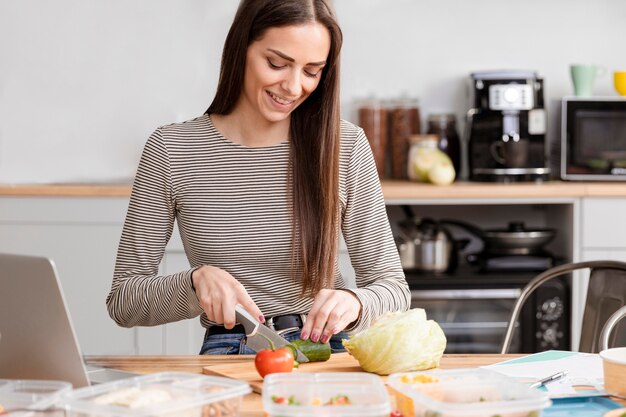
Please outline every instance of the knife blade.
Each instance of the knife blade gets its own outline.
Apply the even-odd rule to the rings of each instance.
[[[237,321],[242,324],[245,330],[247,338],[246,345],[257,352],[263,349],[270,349],[270,344],[267,339],[271,340],[276,348],[279,348],[290,344],[295,350],[296,354],[296,360],[300,363],[304,363],[310,360],[299,350],[287,340],[270,328],[262,324],[240,305],[235,306],[236,317]]]

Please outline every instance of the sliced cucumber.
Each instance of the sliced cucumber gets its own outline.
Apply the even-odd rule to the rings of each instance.
[[[331,348],[329,343],[319,343],[313,342],[309,339],[305,340],[298,339],[291,342],[291,343],[308,358],[310,362],[326,361],[330,358],[331,354]]]

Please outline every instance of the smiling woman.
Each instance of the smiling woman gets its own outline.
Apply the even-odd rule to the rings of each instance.
[[[341,332],[366,328],[373,319],[388,311],[407,310],[410,296],[391,233],[373,157],[363,130],[339,119],[339,55],[343,37],[327,0],[242,0],[224,45],[219,83],[215,97],[205,114],[195,119],[158,128],[146,143],[137,173],[119,249],[112,287],[106,302],[111,316],[120,326],[153,325],[199,316],[207,330],[201,353],[249,353],[243,327],[235,324],[235,306],[240,303],[248,312],[276,330],[300,339],[326,343],[341,350]],[[176,220],[191,268],[172,275],[158,275],[158,268]],[[337,265],[338,234],[343,233],[356,274],[356,288],[348,289]]]
[[[271,28],[266,31],[263,37],[250,45],[247,50],[243,91],[231,112],[227,115],[212,115],[213,123],[228,138],[234,142],[253,147],[266,146],[281,142],[287,139],[289,134],[289,115],[309,97],[318,86],[330,47],[330,35],[327,29],[319,23],[305,23],[300,25]],[[269,135],[258,135],[259,129],[267,130]]]

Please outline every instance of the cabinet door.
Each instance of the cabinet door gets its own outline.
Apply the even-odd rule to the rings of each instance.
[[[0,198],[0,252],[49,257],[55,262],[72,321],[81,347],[84,354],[132,354],[136,351],[134,330],[119,327],[109,316],[104,302],[110,288],[118,242],[127,204],[126,199],[18,198]]]
[[[582,231],[581,240],[583,248],[619,248],[626,249],[626,199],[622,198],[584,198],[582,202]]]

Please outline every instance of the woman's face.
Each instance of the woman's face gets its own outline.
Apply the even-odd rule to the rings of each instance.
[[[301,25],[269,28],[262,38],[249,45],[247,53],[243,93],[239,104],[248,111],[255,112],[269,122],[280,122],[288,119],[291,112],[301,104],[318,86],[330,49],[330,33],[321,23],[309,23]]]

